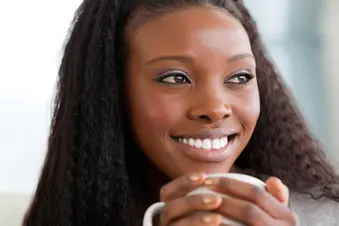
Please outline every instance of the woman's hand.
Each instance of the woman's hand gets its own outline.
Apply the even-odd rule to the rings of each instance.
[[[157,225],[164,226],[217,226],[221,225],[222,217],[220,213],[212,213],[221,206],[222,202],[221,196],[215,195],[198,195],[186,196],[187,193],[204,184],[206,176],[203,174],[191,174],[176,179],[166,185],[161,189],[160,196],[161,201],[166,203],[166,204],[160,215],[159,224]]]
[[[288,205],[289,197],[289,190],[278,178],[272,177],[266,181],[266,190],[279,201],[287,206]]]
[[[160,217],[160,221],[158,225],[163,226],[189,226],[209,225],[214,226],[221,225],[222,219],[222,215],[231,218],[252,226],[273,226],[292,226],[296,225],[296,219],[294,214],[287,208],[288,198],[288,190],[286,186],[282,184],[280,180],[272,177],[267,182],[266,191],[250,184],[226,178],[220,178],[206,179],[205,174],[191,174],[177,179],[164,186],[161,191],[161,201],[166,202],[166,205],[162,211]],[[198,195],[186,196],[187,193],[202,185],[204,185],[217,192],[228,195],[227,197],[223,197],[216,195]]]
[[[226,178],[215,178],[211,179],[206,179],[204,183],[211,189],[219,193],[228,195],[227,197],[223,197],[221,205],[215,210],[215,212],[228,217],[252,226],[296,226],[296,215],[287,207],[288,199],[288,190],[286,186],[282,184],[280,180],[276,178],[271,178],[267,181],[266,192],[265,190],[250,184],[235,180]]]

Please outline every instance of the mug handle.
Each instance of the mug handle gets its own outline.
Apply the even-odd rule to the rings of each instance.
[[[165,205],[165,203],[163,202],[159,202],[150,206],[146,211],[144,215],[143,222],[143,226],[153,226],[153,220],[156,215],[159,214]]]

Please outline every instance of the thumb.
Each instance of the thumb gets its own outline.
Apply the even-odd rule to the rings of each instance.
[[[278,200],[286,205],[288,204],[289,196],[289,190],[278,178],[274,177],[270,177],[266,182],[266,188],[269,193]]]

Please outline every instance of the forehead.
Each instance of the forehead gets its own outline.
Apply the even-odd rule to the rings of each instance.
[[[136,51],[143,59],[151,59],[160,55],[167,54],[173,54],[182,53],[195,55],[200,54],[220,53],[229,56],[246,53],[251,53],[251,47],[248,36],[241,23],[227,12],[223,10],[209,7],[191,7],[164,14],[164,15],[152,18],[140,26],[129,37],[129,45],[132,51]]]

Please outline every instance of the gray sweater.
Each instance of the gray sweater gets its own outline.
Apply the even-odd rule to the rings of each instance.
[[[290,202],[291,200],[290,206],[293,212],[297,213],[299,224],[299,226],[339,226],[339,203],[326,198],[322,198],[318,200],[311,199],[308,196],[294,193],[290,193]]]

